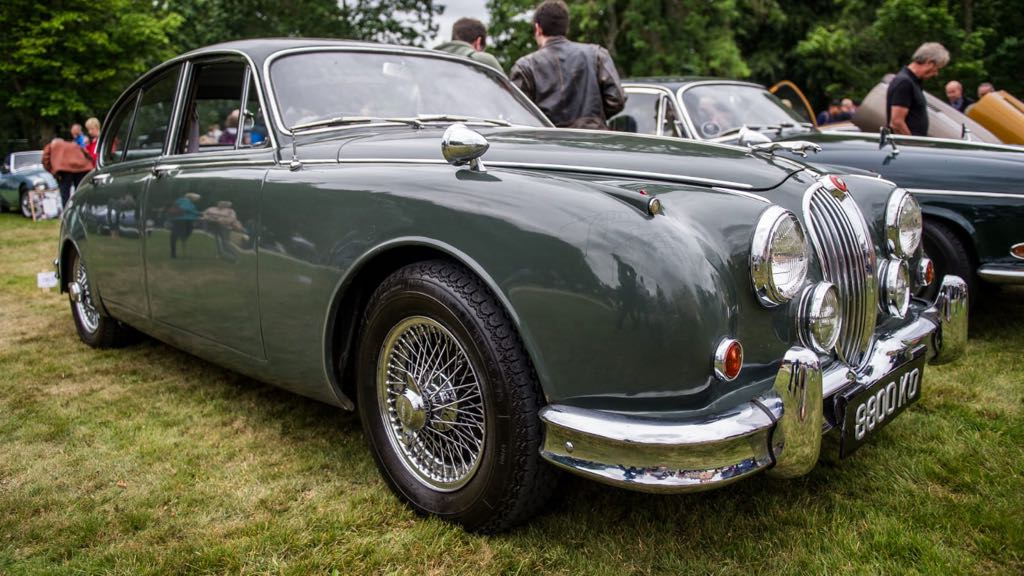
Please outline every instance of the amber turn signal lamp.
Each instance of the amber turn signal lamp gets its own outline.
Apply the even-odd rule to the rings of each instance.
[[[931,259],[927,258],[921,258],[918,270],[918,282],[921,288],[931,285],[935,279],[935,272],[934,265]]]
[[[1011,255],[1019,259],[1024,259],[1024,243],[1019,243],[1013,246],[1012,246],[1010,251]]]
[[[724,339],[719,345],[716,350],[714,361],[715,371],[716,377],[725,381],[731,381],[735,379],[741,371],[743,362],[743,353],[742,346],[737,340],[729,339]]]

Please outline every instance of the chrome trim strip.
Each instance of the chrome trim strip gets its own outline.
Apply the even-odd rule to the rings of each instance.
[[[670,181],[680,183],[713,186],[722,186],[744,190],[754,189],[752,185],[741,183],[704,178],[651,172],[645,172],[626,170],[554,164],[490,161],[488,165],[509,168],[520,168],[542,170],[553,170],[579,172],[600,175],[617,176]]]
[[[874,176],[869,176],[861,174],[847,174],[845,173],[841,176],[845,179],[848,180],[852,178],[858,178],[885,183],[891,186],[896,187],[897,185],[892,181],[884,178],[880,175]]]
[[[1024,194],[1013,194],[993,192],[962,191],[958,190],[922,189],[912,188],[908,188],[907,191],[913,194],[932,195],[964,196],[967,197],[980,197],[1001,198],[1018,199],[1024,201]]]
[[[762,196],[756,194],[715,186],[711,189],[717,191],[718,191],[744,197],[762,202],[768,204],[773,204],[770,200]]]
[[[911,142],[933,143],[938,142],[962,145],[966,145],[973,148],[982,149],[996,149],[1024,154],[1024,146],[990,143],[978,141],[969,141],[958,139],[935,137],[902,135],[892,134],[898,144],[904,141]],[[869,133],[845,131],[840,132],[832,131],[834,133],[840,133],[845,136],[878,142],[879,138],[878,133]]]
[[[284,56],[302,53],[331,51],[346,52],[387,53],[441,59],[478,67],[499,78],[518,95],[518,100],[527,108],[532,109],[537,119],[543,123],[547,122],[548,129],[554,127],[540,109],[503,75],[499,75],[494,69],[486,65],[464,57],[444,52],[419,48],[392,46],[388,47],[358,46],[315,45],[311,46],[280,50],[270,55],[264,60],[263,73],[270,101],[272,105],[273,119],[276,127],[283,134],[294,137],[293,133],[286,128],[279,111],[270,73],[271,63]],[[328,129],[351,128],[357,126],[333,127]],[[309,134],[319,132],[318,130],[312,130],[304,133]]]
[[[1009,270],[996,268],[989,265],[986,265],[979,268],[977,272],[980,278],[989,282],[1001,284],[1024,284],[1024,271]]]
[[[239,159],[233,160],[224,159],[218,160],[196,161],[192,162],[186,161],[179,164],[165,164],[157,163],[154,169],[167,170],[171,170],[185,168],[203,168],[225,166],[262,166],[260,165],[272,166],[277,165],[276,161],[270,159],[264,160],[243,160]],[[184,158],[184,156],[178,155],[173,156],[179,160]],[[189,154],[188,158],[195,158]]]

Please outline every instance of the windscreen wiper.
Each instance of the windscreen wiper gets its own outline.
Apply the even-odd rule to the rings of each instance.
[[[416,120],[423,122],[453,122],[476,123],[484,123],[507,127],[512,125],[506,120],[477,117],[445,114],[418,114]]]
[[[340,126],[354,124],[391,123],[400,123],[420,127],[423,123],[415,118],[397,118],[365,116],[338,116],[335,117],[312,121],[295,125],[290,128],[292,132],[304,131],[316,128],[335,126]]]

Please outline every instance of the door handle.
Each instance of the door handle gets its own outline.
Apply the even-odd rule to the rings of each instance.
[[[180,168],[176,165],[159,165],[152,168],[152,173],[154,177],[159,178],[165,175],[175,172]]]
[[[98,174],[92,178],[93,185],[97,187],[109,184],[113,177],[109,174]]]

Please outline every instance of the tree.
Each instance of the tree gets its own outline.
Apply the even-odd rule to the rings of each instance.
[[[181,22],[180,16],[154,7],[152,3],[142,0],[73,0],[45,4],[23,0],[6,0],[0,7],[0,24],[6,32],[0,38],[0,77],[4,77],[7,90],[1,97],[3,108],[15,118],[13,128],[28,139],[30,145],[37,146],[53,131],[55,125],[79,121],[90,115],[101,115],[126,85],[153,63],[170,56],[173,52],[172,37]]]
[[[704,0],[587,0],[570,2],[570,39],[599,44],[608,49],[623,75],[708,74],[745,78],[749,71],[736,44],[733,27],[739,14],[736,3],[731,0],[708,2]],[[495,54],[507,68],[518,58],[534,49],[531,15],[536,2],[529,0],[488,0],[487,6],[491,16],[490,29]]]
[[[366,40],[412,45],[418,45],[436,33],[437,25],[434,18],[443,12],[443,7],[430,0],[294,0],[286,3],[275,0],[167,0],[168,8],[182,15],[185,22],[179,42],[180,49],[187,50],[214,43],[247,38],[268,37],[312,37]]]

